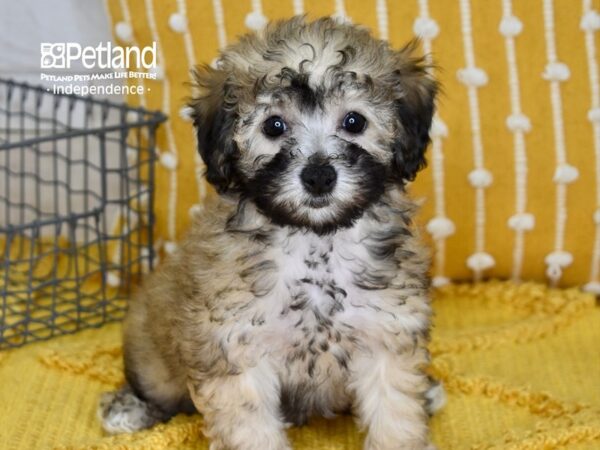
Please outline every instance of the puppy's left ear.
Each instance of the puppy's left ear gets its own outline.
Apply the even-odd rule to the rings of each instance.
[[[417,58],[411,55],[417,43],[413,42],[395,54],[396,60],[395,69],[393,75],[393,90],[395,94],[395,108],[400,127],[398,134],[392,146],[393,155],[393,170],[398,180],[403,184],[407,181],[413,181],[418,171],[426,166],[425,152],[430,140],[429,132],[435,108],[435,100],[438,89],[438,84],[427,72],[427,65],[423,58]]]

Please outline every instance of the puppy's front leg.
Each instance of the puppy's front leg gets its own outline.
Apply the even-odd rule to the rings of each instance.
[[[256,366],[246,369],[238,375],[224,375],[200,381],[189,381],[188,385],[192,399],[196,407],[204,416],[205,434],[211,441],[210,450],[288,450],[289,446],[280,415],[279,402],[279,384],[276,374],[264,363],[260,363]]]
[[[419,368],[426,360],[427,356],[424,349],[423,350],[410,351],[405,354],[394,354],[386,350],[379,350],[353,358],[351,387],[355,396],[355,412],[360,425],[368,430],[364,446],[365,450],[424,450],[430,448],[428,442],[427,414],[424,407],[424,394],[427,389],[427,378]]]

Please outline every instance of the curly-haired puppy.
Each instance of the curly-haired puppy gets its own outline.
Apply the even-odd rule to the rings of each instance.
[[[288,449],[285,426],[305,423],[313,413],[328,417],[350,410],[368,431],[364,448],[372,450],[424,449],[429,446],[427,418],[444,391],[422,371],[428,363],[427,343],[430,320],[428,257],[410,223],[416,208],[405,194],[405,185],[425,164],[424,154],[433,113],[436,84],[427,74],[423,60],[410,55],[414,45],[397,51],[362,28],[324,18],[310,23],[297,18],[268,26],[264,31],[246,36],[223,51],[217,68],[203,67],[195,70],[196,85],[192,100],[199,149],[207,168],[206,176],[222,196],[206,208],[174,255],[151,276],[133,299],[124,325],[124,352],[127,387],[103,398],[100,412],[105,429],[111,432],[132,431],[153,425],[180,411],[198,410],[204,415],[205,433],[211,440],[211,449]]]

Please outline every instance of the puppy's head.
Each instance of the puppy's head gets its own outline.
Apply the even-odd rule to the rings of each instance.
[[[301,18],[270,25],[259,34],[248,35],[222,53],[217,69],[202,67],[195,70],[196,92],[191,102],[198,139],[198,148],[207,168],[206,179],[222,193],[232,193],[255,203],[259,210],[277,224],[304,227],[321,234],[349,226],[372,204],[376,202],[390,184],[405,185],[425,164],[424,152],[429,141],[429,129],[433,115],[436,84],[427,74],[422,60],[411,55],[414,44],[396,52],[386,43],[372,37],[365,29],[328,19],[307,23]]]

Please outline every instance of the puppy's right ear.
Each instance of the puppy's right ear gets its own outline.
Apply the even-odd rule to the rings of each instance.
[[[239,180],[235,165],[239,152],[237,145],[233,139],[234,128],[237,117],[233,102],[227,102],[229,94],[225,72],[206,66],[196,67],[193,72],[196,90],[188,105],[193,109],[192,116],[196,130],[198,150],[206,166],[206,180],[214,186],[219,193],[234,191],[239,187]]]

